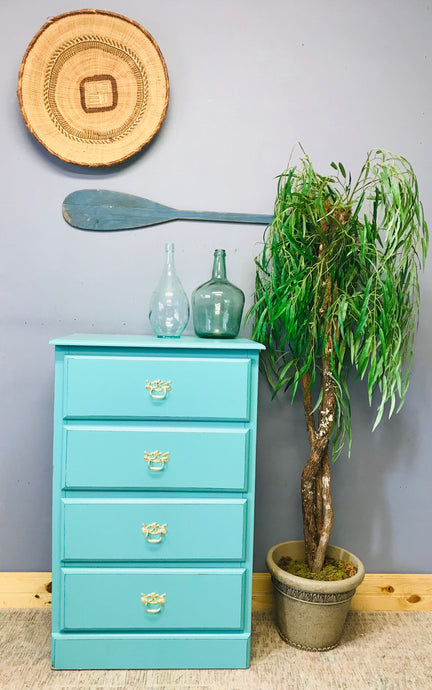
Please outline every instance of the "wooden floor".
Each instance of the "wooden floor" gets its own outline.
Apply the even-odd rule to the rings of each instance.
[[[272,614],[266,611],[253,613],[252,662],[248,670],[102,671],[53,671],[50,666],[50,611],[46,609],[0,609],[0,690],[67,689],[103,690],[145,688],[164,689],[274,690],[432,690],[432,612],[364,612],[352,611],[349,615],[341,646],[328,652],[316,653],[297,650],[285,644],[280,638],[273,624]]]

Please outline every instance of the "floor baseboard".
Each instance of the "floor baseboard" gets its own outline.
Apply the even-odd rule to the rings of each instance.
[[[357,590],[352,602],[352,609],[359,611],[432,611],[432,574],[379,574],[367,573],[363,582]],[[49,608],[51,604],[51,572],[0,572],[0,608]],[[272,609],[272,588],[269,573],[253,573],[252,608],[256,611],[263,611]]]
[[[0,572],[0,608],[46,608],[51,606],[51,572]]]
[[[432,574],[380,574],[366,573],[364,581],[358,588],[352,602],[351,609],[359,611],[432,611]],[[272,606],[272,587],[270,577],[267,573],[253,573],[253,610],[269,610]]]

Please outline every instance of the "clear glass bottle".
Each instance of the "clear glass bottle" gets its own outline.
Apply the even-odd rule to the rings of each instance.
[[[165,246],[165,264],[161,278],[151,297],[149,311],[149,317],[151,326],[158,337],[179,337],[186,327],[189,319],[189,304],[187,296],[179,279],[175,271],[174,256],[174,243],[167,243]]]
[[[194,329],[197,336],[205,338],[233,338],[237,336],[240,328],[245,299],[244,294],[241,289],[235,286],[226,279],[226,253],[224,249],[216,249],[214,253],[214,260],[212,276],[211,280],[196,288],[192,295],[192,308]]]

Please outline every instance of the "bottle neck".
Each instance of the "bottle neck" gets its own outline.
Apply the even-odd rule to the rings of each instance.
[[[217,249],[214,253],[214,259],[212,277],[214,279],[226,279],[226,258],[225,260],[226,255],[225,250]]]
[[[165,269],[168,274],[172,274],[175,270],[174,263],[174,243],[166,243],[165,248]]]

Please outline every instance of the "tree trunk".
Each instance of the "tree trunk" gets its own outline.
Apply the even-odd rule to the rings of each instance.
[[[302,473],[301,491],[302,499],[304,537],[307,562],[313,572],[317,572],[322,569],[327,547],[329,540],[333,523],[333,513],[331,493],[330,461],[329,459],[328,440],[316,437],[308,461]]]
[[[334,342],[339,343],[340,335],[338,320],[331,309],[337,298],[339,286],[332,279],[332,275],[326,260],[326,248],[331,241],[333,229],[339,224],[346,225],[351,217],[350,211],[334,209],[330,204],[324,204],[324,216],[321,222],[321,227],[324,237],[318,251],[318,259],[322,261],[323,289],[319,311],[320,315],[320,333],[323,333],[323,348],[321,356],[321,390],[322,394],[317,425],[314,417],[311,386],[311,373],[307,372],[302,378],[304,408],[310,445],[310,456],[302,472],[301,487],[304,537],[307,563],[314,573],[322,569],[333,524],[329,446],[334,424],[336,409],[335,385],[332,367]],[[317,345],[311,341],[311,348]]]
[[[330,467],[329,452],[327,448],[324,454],[322,462],[322,473],[321,477],[322,489],[322,503],[320,507],[321,516],[322,516],[321,528],[319,532],[319,541],[316,549],[314,562],[312,566],[312,571],[317,572],[322,569],[333,524],[333,512],[331,492],[331,482]]]
[[[322,398],[318,418],[318,426],[316,425],[313,409],[310,372],[306,373],[302,379],[304,409],[310,445],[310,455],[302,473],[301,490],[303,517],[303,528],[307,563],[314,573],[322,569],[333,523],[329,450],[329,443],[334,425],[336,402],[331,364],[333,337],[339,338],[338,329],[329,318],[324,328],[324,351],[322,357],[322,378],[321,382]],[[326,286],[323,308],[327,311],[335,287],[328,278]]]

